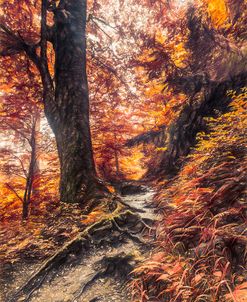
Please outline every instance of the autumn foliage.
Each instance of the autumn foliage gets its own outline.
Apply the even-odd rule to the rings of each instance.
[[[246,138],[246,35],[247,5],[245,0],[196,0],[192,1],[122,0],[89,0],[87,10],[87,73],[89,88],[90,112],[90,128],[97,179],[109,192],[106,206],[115,197],[122,182],[143,180],[158,191],[153,201],[159,212],[160,221],[157,225],[155,249],[150,258],[134,269],[131,287],[134,302],[159,301],[180,302],[225,301],[245,302],[247,297],[246,268],[246,180],[247,153]],[[42,58],[41,9],[42,1],[28,0],[2,0],[0,11],[0,90],[0,128],[1,132],[0,157],[0,222],[3,227],[0,233],[5,264],[14,265],[31,258],[39,261],[53,254],[55,250],[84,229],[107,215],[106,207],[100,204],[86,216],[78,205],[66,205],[59,201],[59,183],[61,172],[55,136],[46,117],[42,78],[37,64],[26,55],[27,49],[36,58]],[[60,1],[47,1],[47,68],[52,82],[55,78],[55,45],[51,30],[54,23],[55,9]]]
[[[246,171],[246,121],[246,87],[241,93],[229,92],[233,100],[230,106],[230,111],[217,117],[207,119],[208,133],[199,133],[197,137],[197,144],[175,179],[158,183],[159,192],[155,199],[161,212],[162,217],[157,230],[157,251],[139,267],[134,270],[136,278],[133,282],[133,293],[138,301],[147,301],[155,297],[160,301],[245,301],[247,290],[245,279],[246,255]]]

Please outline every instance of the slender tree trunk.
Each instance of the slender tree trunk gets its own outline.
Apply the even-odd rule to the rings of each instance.
[[[116,170],[116,176],[118,177],[120,176],[120,172],[119,163],[118,153],[116,149],[114,149],[115,164]],[[117,143],[117,138],[116,133],[114,133],[115,143],[116,145]]]
[[[40,188],[39,189],[40,183],[40,164],[38,156],[38,144],[40,129],[40,125],[41,121],[40,112],[37,112],[36,115],[35,120],[36,118],[35,127],[35,161],[33,174],[34,176],[34,180],[32,190],[32,194],[35,198],[35,200],[39,200]]]
[[[23,199],[23,206],[22,219],[25,220],[28,218],[29,208],[33,186],[34,175],[34,171],[36,163],[36,126],[34,122],[32,129],[30,144],[31,148],[31,155],[28,172],[26,183],[26,186]]]
[[[55,103],[57,108],[51,115],[47,107],[48,116],[55,134],[60,162],[61,171],[60,190],[61,200],[65,202],[81,202],[88,194],[97,189],[104,190],[103,185],[99,184],[97,180],[93,155],[90,130],[89,121],[89,106],[88,85],[86,71],[86,39],[85,35],[86,21],[86,0],[65,0],[60,2],[55,14],[55,28],[54,45],[56,61],[55,64]]]
[[[117,150],[114,150],[115,163],[116,171],[116,176],[119,177],[120,175],[119,162]]]

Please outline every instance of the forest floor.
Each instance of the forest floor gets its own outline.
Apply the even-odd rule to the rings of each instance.
[[[128,282],[131,278],[130,273],[137,264],[149,257],[151,252],[150,245],[155,237],[155,222],[158,218],[152,203],[153,196],[155,192],[150,188],[138,185],[127,188],[121,198],[122,208],[120,212],[91,225],[78,237],[63,247],[52,257],[40,265],[40,263],[33,266],[31,270],[28,267],[17,273],[14,279],[15,288],[11,287],[6,291],[4,301],[9,302],[25,301],[36,302],[97,302],[109,302],[113,301],[120,302],[126,302],[131,301],[131,291],[128,287]]]

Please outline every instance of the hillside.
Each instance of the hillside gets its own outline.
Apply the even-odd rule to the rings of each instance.
[[[134,270],[135,278],[132,285],[137,301],[246,301],[247,292],[246,273],[246,217],[247,212],[246,179],[247,154],[246,129],[247,91],[244,87],[240,93],[230,92],[232,98],[229,111],[213,118],[206,118],[207,132],[198,133],[196,146],[183,161],[182,167],[177,176],[168,180],[161,178],[157,186],[158,192],[154,200],[163,216],[157,227],[157,237],[156,250],[151,257]]]

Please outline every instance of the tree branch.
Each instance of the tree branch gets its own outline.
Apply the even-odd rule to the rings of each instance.
[[[24,51],[24,46],[25,46],[22,39],[18,36],[10,29],[4,24],[2,23],[0,23],[0,35],[1,43],[0,56],[9,56],[14,55],[20,53]]]
[[[23,137],[30,145],[30,139],[24,134],[26,133],[24,133],[15,127],[13,126],[14,125],[6,121],[3,121],[3,123],[4,123],[11,129],[21,135],[21,137]]]
[[[23,162],[18,156],[14,155],[12,156],[15,158],[20,162],[23,174],[26,176],[24,177],[20,175],[19,176],[24,178],[25,180],[27,177],[27,172],[24,166]]]
[[[12,186],[7,183],[5,183],[6,187],[12,191],[21,202],[23,202],[23,199],[21,198],[17,192]]]
[[[14,31],[4,24],[0,22],[0,35],[1,43],[0,56],[10,56],[24,52],[31,60],[35,65],[40,73],[44,89],[44,94],[43,98],[45,103],[47,97],[47,93],[53,91],[53,82],[51,76],[49,72],[47,56],[47,36],[48,34],[46,22],[47,16],[47,0],[42,0],[41,21],[41,39],[39,43],[32,45],[27,44],[24,40],[19,33],[15,33]],[[39,56],[35,50],[40,46],[41,48],[41,55]]]
[[[90,51],[88,51],[90,54],[93,60],[95,60],[101,67],[106,69],[107,71],[111,73],[119,80],[121,84],[123,84],[130,95],[135,98],[138,99],[138,96],[130,90],[129,86],[121,76],[119,76],[118,72],[112,67],[104,63],[100,58],[96,57],[94,53]]]

